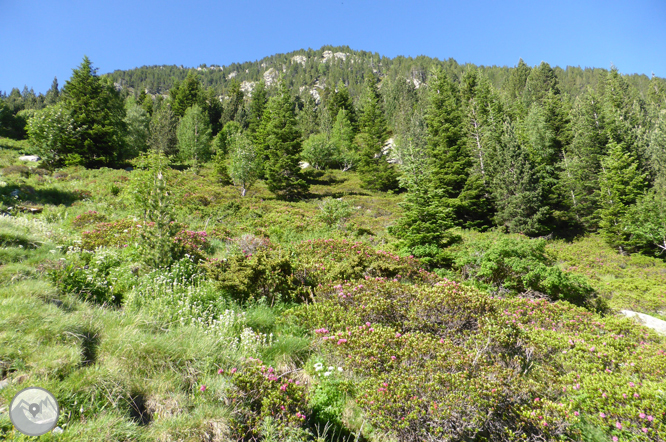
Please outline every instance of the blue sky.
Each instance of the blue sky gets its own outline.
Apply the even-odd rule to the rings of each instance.
[[[344,0],[261,1],[87,0],[0,0],[0,48],[0,90],[8,92],[14,87],[33,86],[36,92],[45,92],[56,75],[61,86],[86,54],[101,73],[145,65],[173,64],[194,67],[203,63],[223,65],[260,59],[265,56],[305,48],[317,49],[326,44],[347,45],[354,49],[375,52],[389,57],[426,55],[443,59],[454,58],[460,63],[514,66],[521,56],[530,66],[546,61],[552,65],[610,68],[612,62],[623,73],[638,73],[666,77],[666,0],[600,0],[552,1],[472,0],[442,1]]]

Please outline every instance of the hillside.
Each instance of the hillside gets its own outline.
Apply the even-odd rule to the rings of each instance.
[[[656,325],[666,318],[666,89],[663,80],[622,75],[616,70],[559,70],[548,65],[478,68],[424,58],[388,60],[375,54],[326,47],[229,67],[145,68],[100,77],[87,56],[61,90],[56,81],[45,96],[16,92],[0,99],[0,439],[23,441],[6,414],[9,400],[28,384],[52,390],[62,408],[57,429],[43,440],[302,442],[361,442],[658,441],[666,439],[666,337]],[[626,316],[638,313],[650,317],[650,328]],[[156,95],[141,89],[152,80]]]
[[[183,81],[190,69],[196,69],[205,87],[212,87],[222,95],[226,92],[232,80],[244,84],[247,90],[263,78],[269,83],[275,74],[283,75],[291,90],[319,90],[325,86],[334,87],[341,81],[349,88],[350,93],[355,99],[360,95],[366,72],[371,72],[380,77],[393,80],[399,77],[411,81],[417,87],[427,82],[429,71],[435,66],[440,66],[456,78],[460,78],[467,69],[473,66],[478,67],[490,80],[494,87],[502,88],[514,67],[460,64],[453,59],[441,60],[423,55],[414,58],[400,56],[391,58],[370,52],[353,50],[346,46],[324,46],[319,49],[298,50],[284,54],[275,54],[253,62],[234,63],[228,66],[206,65],[191,68],[180,66],[145,66],[129,70],[117,70],[107,75],[120,86],[135,89],[146,88],[150,94],[166,94],[176,80]],[[607,68],[568,67],[554,67],[562,91],[572,97],[580,95],[588,86],[595,88],[603,74],[608,72]],[[649,78],[644,75],[627,75],[628,82],[643,95],[647,93]]]

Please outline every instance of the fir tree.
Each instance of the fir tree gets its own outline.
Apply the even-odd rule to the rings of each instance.
[[[168,104],[164,103],[157,110],[153,115],[150,124],[150,134],[148,143],[152,150],[167,156],[174,156],[177,152],[178,142],[176,134],[176,130],[179,122]]]
[[[175,115],[182,118],[185,114],[186,110],[196,104],[202,105],[205,100],[200,81],[195,71],[189,71],[185,80],[179,86],[172,102],[172,110]]]
[[[361,104],[361,116],[359,120],[359,133],[356,138],[356,143],[359,147],[359,160],[358,171],[364,188],[386,191],[398,188],[397,172],[392,164],[388,163],[386,154],[383,150],[384,144],[388,136],[388,130],[380,104],[380,97],[378,92],[375,78],[368,76],[366,82],[364,94]]]
[[[96,71],[88,57],[84,57],[83,61],[79,67],[73,70],[73,74],[63,89],[63,99],[66,108],[74,119],[76,128],[80,129],[76,138],[71,140],[69,162],[80,162],[88,166],[107,166],[116,163],[118,152],[122,150],[126,128],[124,120],[125,112],[123,100],[108,78],[102,79],[96,75]]]
[[[249,105],[249,121],[248,130],[250,134],[254,134],[260,126],[268,99],[267,92],[264,81],[262,80],[256,84],[253,90]]]
[[[615,247],[628,243],[627,233],[623,232],[622,221],[629,206],[633,205],[646,188],[646,174],[641,171],[635,155],[622,143],[618,143],[613,140],[608,145],[608,155],[601,160],[602,171],[600,175],[599,193],[600,207],[599,212],[601,232],[608,243]]]
[[[301,155],[301,135],[297,127],[293,101],[287,88],[283,83],[280,87],[278,94],[270,99],[266,108],[260,132],[263,145],[261,150],[267,157],[265,172],[268,189],[281,199],[294,200],[303,197],[307,192],[309,187],[303,178],[299,164]]]

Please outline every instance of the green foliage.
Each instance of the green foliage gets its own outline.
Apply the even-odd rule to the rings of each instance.
[[[312,134],[303,144],[302,156],[303,160],[307,162],[317,170],[326,169],[334,165],[339,162],[340,153],[338,149],[338,145],[333,142],[325,133]]]
[[[580,441],[581,431],[577,424],[583,419],[608,433],[649,441],[642,428],[653,435],[661,431],[656,417],[665,411],[659,387],[661,373],[664,369],[663,342],[654,335],[628,329],[626,320],[606,319],[567,304],[521,299],[492,299],[472,289],[444,279],[432,287],[415,286],[381,279],[325,286],[317,290],[316,302],[293,315],[313,331],[323,352],[344,362],[344,370],[362,378],[356,401],[374,427],[399,440],[414,441],[434,436],[444,439],[506,438],[541,437],[551,441],[565,436]],[[615,422],[621,422],[622,432],[617,432]]]
[[[611,246],[621,246],[627,242],[626,234],[623,230],[621,224],[629,205],[634,204],[645,188],[646,174],[642,173],[635,156],[628,150],[624,144],[612,142],[609,145],[609,154],[602,161],[602,171],[599,184],[600,204],[599,214],[602,233]]]
[[[183,82],[178,85],[179,86],[169,91],[172,98],[172,108],[175,115],[180,118],[184,117],[188,109],[196,105],[203,106],[204,97],[200,82],[196,72],[190,70],[187,74],[187,76]]]
[[[125,110],[122,99],[110,81],[97,76],[96,71],[88,57],[84,57],[83,61],[79,67],[73,70],[72,77],[66,83],[63,89],[62,102],[74,122],[74,127],[77,131],[77,136],[67,140],[68,153],[79,156],[84,164],[89,167],[94,167],[114,165],[119,159],[118,153],[122,151],[125,139],[126,125],[124,121],[125,115]]]
[[[154,152],[158,152],[164,155],[173,156],[178,152],[178,141],[176,133],[178,125],[178,120],[168,104],[163,104],[158,110],[154,112],[150,124],[150,136],[148,140],[148,144]]]
[[[334,147],[334,151],[337,155],[336,159],[340,164],[344,171],[352,169],[358,162],[358,153],[354,144],[354,130],[348,115],[348,111],[344,109],[339,110],[331,131],[331,142]]]
[[[260,160],[255,147],[247,137],[243,134],[238,133],[231,135],[228,142],[230,151],[227,169],[228,174],[234,185],[239,189],[241,196],[245,196],[247,192],[257,180],[261,166]],[[227,123],[226,128],[232,123]]]
[[[270,99],[266,109],[261,130],[261,145],[262,153],[268,157],[265,166],[266,181],[269,190],[280,198],[288,200],[298,199],[304,196],[309,187],[302,176],[299,164],[302,147],[293,109],[293,103],[289,92],[283,84],[278,94]]]
[[[592,308],[597,308],[595,291],[583,277],[564,272],[554,266],[554,257],[546,252],[546,241],[541,239],[529,239],[517,237],[503,237],[490,236],[486,239],[477,239],[463,251],[456,254],[454,266],[465,279],[479,283],[481,287],[487,287],[492,294],[519,294],[535,297],[545,297],[551,301],[564,300],[576,305]]]
[[[264,365],[261,360],[250,359],[245,368],[238,371],[234,368],[232,380],[234,387],[230,395],[230,399],[243,407],[237,409],[232,421],[233,435],[240,440],[256,440],[262,432],[266,432],[266,425],[261,423],[270,418],[274,440],[307,440],[308,433],[304,430],[294,432],[304,426],[307,420],[307,398],[305,385],[288,377],[288,372],[280,372],[269,366]]]
[[[656,255],[662,256],[666,249],[666,195],[664,195],[664,189],[657,189],[653,188],[647,194],[640,196],[636,204],[629,208],[625,218],[622,222],[622,229],[630,235],[629,245],[640,250],[654,253]]]
[[[216,281],[217,287],[233,300],[243,305],[252,300],[257,301],[263,298],[272,305],[277,301],[288,302],[299,300],[301,296],[297,289],[297,281],[294,277],[291,261],[282,250],[260,249],[252,253],[234,255],[224,260],[213,260],[206,263],[206,269],[210,277]]]
[[[120,156],[125,159],[131,159],[146,151],[148,147],[150,118],[148,112],[138,103],[133,99],[128,98],[125,103],[125,107],[126,115],[124,121],[127,127],[126,140],[126,151]]]
[[[38,112],[29,120],[27,129],[30,142],[35,148],[35,154],[39,155],[46,166],[52,168],[64,165],[73,153],[70,146],[72,140],[78,137],[80,130],[76,128],[74,119],[70,110],[66,108],[64,104],[60,103],[46,108]]]
[[[177,135],[179,148],[179,155],[181,160],[186,161],[193,160],[195,167],[211,159],[211,143],[212,139],[210,126],[207,114],[202,109],[199,105],[195,104],[187,109],[179,124],[177,131]]]
[[[358,171],[365,188],[385,191],[398,189],[397,173],[394,166],[388,162],[386,154],[383,150],[385,141],[388,137],[388,130],[381,106],[380,98],[375,78],[368,77],[361,105],[361,116],[359,120],[359,132],[354,141],[359,147]]]
[[[335,226],[341,227],[347,220],[354,211],[347,201],[340,199],[326,198],[321,201],[319,205],[320,212],[318,214],[318,218],[328,226],[330,227]]]

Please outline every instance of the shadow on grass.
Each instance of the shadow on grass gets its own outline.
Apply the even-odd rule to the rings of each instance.
[[[132,421],[136,422],[137,425],[141,426],[145,426],[150,424],[152,420],[152,416],[148,411],[146,405],[146,400],[145,396],[141,393],[132,393],[128,399],[128,404],[130,408],[130,417]]]
[[[2,191],[0,195],[7,205],[13,205],[30,204],[39,205],[61,205],[70,206],[75,202],[90,196],[85,192],[76,192],[60,190],[55,188],[49,188],[35,189],[29,186],[6,186]],[[19,202],[12,199],[12,193],[18,191]]]

